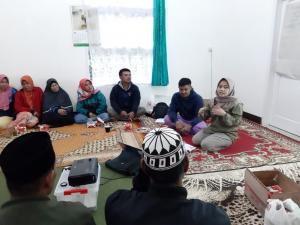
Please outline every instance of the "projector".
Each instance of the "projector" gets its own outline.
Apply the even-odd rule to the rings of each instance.
[[[76,160],[71,167],[70,172],[68,178],[68,182],[70,186],[77,186],[89,184],[96,183],[96,182],[98,178],[98,162],[97,158],[87,158],[89,159]]]

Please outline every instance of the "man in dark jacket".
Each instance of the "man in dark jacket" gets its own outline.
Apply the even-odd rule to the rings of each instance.
[[[230,225],[229,219],[225,212],[220,208],[210,203],[206,203],[200,200],[194,199],[187,199],[187,191],[182,185],[182,181],[184,174],[188,169],[188,159],[184,150],[181,136],[175,130],[168,128],[156,128],[147,134],[143,142],[143,154],[140,173],[133,179],[133,190],[118,190],[108,197],[105,208],[105,216],[107,225],[169,225]]]
[[[113,87],[110,94],[110,98],[111,108],[108,109],[109,114],[117,119],[124,120],[132,120],[134,117],[139,116],[145,113],[145,108],[139,107],[141,96],[140,98],[140,93],[139,89],[136,85],[131,82],[131,71],[126,68],[122,68],[119,72],[120,81]]]
[[[168,112],[164,119],[166,125],[171,128],[175,128],[179,133],[184,134],[190,133],[191,134],[195,134],[201,130],[201,129],[206,127],[206,123],[198,116],[199,109],[203,107],[203,101],[201,96],[194,91],[191,85],[191,80],[188,78],[181,78],[178,85],[179,87],[179,92],[175,93],[172,98]]]
[[[0,210],[0,225],[17,225],[21,224],[40,225],[44,224],[51,225],[95,225],[94,220],[88,209],[80,203],[62,202],[58,202],[54,200],[50,200],[48,196],[52,192],[55,175],[54,167],[55,163],[55,155],[48,132],[32,132],[19,137],[15,139],[4,148],[0,155],[0,165],[5,177],[8,188],[11,194],[11,200],[3,204]]]

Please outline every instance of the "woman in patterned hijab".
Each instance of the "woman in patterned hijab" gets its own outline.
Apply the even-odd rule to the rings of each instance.
[[[238,137],[238,127],[241,123],[243,111],[243,104],[239,102],[234,96],[235,93],[234,84],[232,80],[228,78],[222,78],[218,83],[216,91],[216,96],[213,100],[209,101],[208,105],[199,110],[199,114],[203,120],[211,119],[211,124],[193,136],[192,140],[194,144],[200,145],[204,150],[215,152],[225,148],[231,145]]]

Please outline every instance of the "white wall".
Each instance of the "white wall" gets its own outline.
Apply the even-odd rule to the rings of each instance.
[[[71,25],[71,18],[70,14],[69,1],[65,0],[45,0],[41,1],[31,0],[0,0],[0,7],[0,72],[8,75],[12,84],[17,88],[20,88],[19,78],[25,74],[30,74],[33,78],[36,85],[44,89],[47,79],[51,77],[57,78],[60,83],[66,91],[70,93],[72,100],[75,100],[78,83],[79,79],[88,75],[88,61],[86,48],[75,48],[72,46]]]
[[[192,79],[194,88],[205,98],[210,97],[211,87],[210,76],[211,72],[210,69],[211,63],[209,50],[207,49],[212,48],[213,60],[212,59],[213,82],[213,93],[219,79],[224,75],[232,78],[236,84],[236,94],[244,104],[244,110],[258,116],[263,116],[263,111],[264,99],[268,85],[268,80],[270,65],[274,23],[275,22],[276,0],[190,0],[186,1],[176,0],[167,0],[167,34],[169,73],[171,78],[169,90],[175,90],[177,85],[178,79],[183,75],[188,76]]]
[[[167,47],[168,51],[169,75],[170,83],[168,87],[153,87],[152,89],[158,100],[165,100],[164,96],[171,97],[173,92],[177,91],[177,84],[179,79],[184,76],[191,78],[196,91],[207,99],[211,94],[210,76],[212,64],[213,78],[213,92],[219,78],[224,74],[234,79],[236,83],[237,95],[245,105],[245,111],[259,116],[263,116],[264,97],[266,93],[270,63],[276,0],[189,0],[185,1],[179,0],[166,0]],[[47,78],[52,76],[58,79],[63,87],[69,92],[73,100],[75,100],[78,82],[83,76],[88,75],[88,65],[87,52],[85,48],[76,48],[72,47],[70,10],[68,5],[75,1],[59,0],[45,0],[41,1],[29,0],[25,1],[19,0],[1,0],[0,5],[0,47],[1,51],[0,58],[0,72],[10,76],[12,83],[19,85],[19,77],[24,74],[31,74],[38,85],[44,87]],[[213,60],[211,65],[209,47],[213,50]]]
[[[204,97],[209,97],[210,89],[210,55],[207,49],[211,46],[213,26],[211,26],[213,6],[209,0],[200,1],[196,0],[183,1],[179,0],[166,0],[166,19],[167,41],[169,73],[169,79],[170,83],[168,88],[167,88],[169,95],[178,90],[178,82],[181,77],[189,77],[192,81],[192,85],[197,92]]]

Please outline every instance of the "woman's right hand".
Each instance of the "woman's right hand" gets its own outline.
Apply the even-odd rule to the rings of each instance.
[[[176,121],[175,126],[177,131],[181,131],[182,128],[183,130],[184,124],[182,122],[178,121]]]
[[[209,107],[203,107],[199,110],[198,115],[199,117],[203,117],[206,110],[207,112],[208,108]]]
[[[90,112],[89,113],[89,118],[97,117],[96,116],[94,113]]]
[[[218,105],[215,105],[212,109],[212,113],[215,115],[220,116],[224,116],[226,113],[226,111],[219,106],[221,105],[216,104]]]

